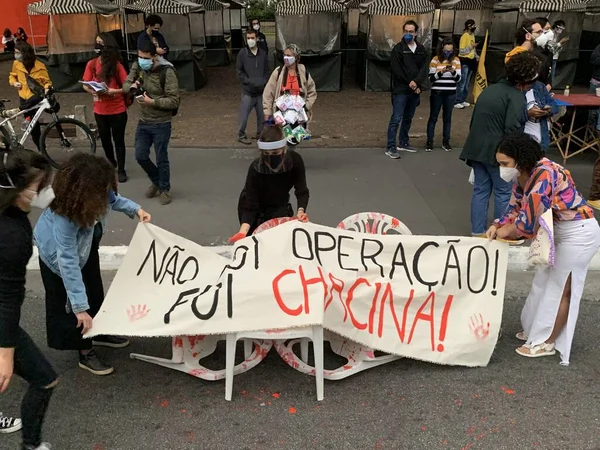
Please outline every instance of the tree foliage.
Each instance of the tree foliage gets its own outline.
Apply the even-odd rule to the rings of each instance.
[[[255,19],[262,21],[273,21],[275,17],[276,6],[277,2],[272,0],[250,0],[248,3],[247,16],[249,21]]]

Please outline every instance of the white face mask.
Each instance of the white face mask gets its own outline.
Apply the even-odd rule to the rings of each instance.
[[[284,56],[284,62],[286,66],[290,66],[294,64],[296,60],[294,56]]]
[[[39,193],[35,193],[29,201],[31,207],[34,207],[40,209],[44,209],[48,207],[52,202],[55,198],[55,194],[52,187],[48,186],[40,191]],[[27,190],[31,192],[35,192],[36,191]]]
[[[255,24],[253,27],[253,28],[255,31],[259,31],[260,30],[260,26],[259,24]]]
[[[256,47],[256,40],[254,39],[249,39],[248,38],[247,43],[250,48],[252,48]]]
[[[505,181],[509,183],[511,183],[515,181],[516,180],[520,173],[518,169],[513,167],[514,168],[504,167],[500,167],[500,177]]]

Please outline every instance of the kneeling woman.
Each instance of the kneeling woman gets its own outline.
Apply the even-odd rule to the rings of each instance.
[[[249,168],[245,184],[238,203],[238,214],[241,226],[239,232],[230,238],[229,242],[234,242],[252,234],[259,225],[273,218],[290,217],[294,215],[290,201],[290,191],[293,186],[297,200],[297,218],[302,221],[308,221],[306,210],[309,199],[309,191],[307,187],[304,162],[301,156],[296,152],[287,150],[287,142],[281,129],[276,126],[265,126],[258,144],[260,156],[252,162]]]
[[[114,167],[107,159],[87,154],[77,154],[70,158],[61,168],[54,179],[53,186],[56,198],[40,217],[34,229],[34,239],[39,251],[40,269],[46,295],[46,320],[48,347],[60,350],[79,350],[79,367],[97,375],[108,375],[115,370],[100,359],[93,350],[93,344],[115,348],[128,346],[128,340],[110,336],[96,336],[92,340],[81,337],[92,327],[92,319],[98,312],[104,299],[104,294],[99,259],[99,242],[105,230],[105,217],[110,210],[122,212],[132,218],[137,216],[141,222],[150,222],[150,216],[134,202],[118,195]]]
[[[523,331],[517,334],[517,338],[527,342],[516,350],[518,354],[528,357],[554,356],[556,348],[561,354],[561,365],[568,365],[571,347],[585,281],[589,265],[600,246],[600,228],[591,209],[578,191],[570,174],[566,169],[544,157],[540,145],[529,135],[518,132],[505,137],[496,154],[501,176],[506,182],[514,182],[512,197],[506,214],[492,224],[487,233],[488,238],[533,238],[537,231],[536,225],[540,216],[550,207],[553,214],[555,257],[555,266],[538,268],[530,293],[522,310],[521,319]]]

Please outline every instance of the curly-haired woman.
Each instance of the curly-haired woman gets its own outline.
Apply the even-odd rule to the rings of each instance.
[[[523,330],[517,334],[517,338],[527,343],[515,350],[524,357],[538,357],[554,355],[557,349],[561,354],[561,365],[569,365],[571,345],[578,316],[579,308],[589,264],[600,247],[600,228],[591,209],[577,189],[568,170],[546,158],[538,142],[528,134],[518,132],[506,136],[500,145],[496,155],[502,178],[513,184],[512,195],[508,210],[491,225],[486,234],[489,239],[499,238],[510,239],[533,238],[538,230],[538,220],[545,211],[552,209],[555,250],[555,264],[550,267],[540,267],[536,273],[530,293],[522,310],[521,319]]]
[[[22,421],[6,417],[2,418],[2,432],[10,432],[22,428],[22,449],[26,450],[50,448],[41,442],[42,427],[48,405],[54,388],[58,382],[58,377],[51,365],[25,330],[20,326],[21,308],[25,298],[27,265],[32,255],[32,230],[28,214],[33,207],[43,208],[52,200],[53,196],[50,186],[52,170],[47,160],[37,153],[20,148],[0,152],[0,393],[5,392],[11,381],[13,373],[27,381],[29,385],[21,405]]]
[[[502,179],[495,155],[498,146],[505,134],[523,129],[527,119],[525,94],[534,84],[539,72],[539,60],[529,52],[523,52],[511,57],[505,67],[505,77],[497,83],[486,88],[478,98],[471,120],[469,133],[460,156],[473,170],[475,178],[471,206],[471,230],[473,235],[481,236],[485,233],[488,220],[489,200],[493,190],[494,196],[494,217],[500,217],[505,211],[511,196],[511,184]]]
[[[25,110],[33,107],[41,102],[43,93],[49,89],[52,85],[46,66],[41,61],[37,60],[33,47],[32,47],[24,41],[17,41],[14,54],[15,59],[9,77],[9,84],[18,90],[20,101],[19,109]],[[40,146],[41,128],[38,122],[33,128],[31,132],[31,136],[35,145],[39,150]],[[26,119],[29,120],[35,115],[36,109],[26,114]]]
[[[34,239],[38,247],[41,273],[46,293],[46,315],[47,337],[49,347],[60,350],[79,350],[79,366],[96,375],[107,375],[113,372],[113,368],[99,359],[93,349],[93,344],[121,349],[130,343],[125,339],[109,336],[96,337],[92,340],[81,338],[92,326],[92,319],[101,307],[104,297],[99,261],[99,243],[104,232],[107,213],[112,210],[124,213],[132,218],[137,216],[141,222],[150,222],[150,215],[134,202],[118,194],[114,169],[107,159],[87,154],[77,154],[70,158],[57,173],[53,183],[56,198],[40,217],[34,229]]]
[[[118,170],[118,178],[121,183],[128,181],[125,169],[125,157],[126,153],[125,134],[128,117],[124,94],[122,87],[128,75],[122,63],[117,42],[109,33],[100,33],[96,38],[95,51],[100,55],[88,62],[82,80],[105,83],[109,90],[103,93],[97,93],[90,87],[84,85],[84,89],[94,97],[94,114],[100,138],[106,157]]]

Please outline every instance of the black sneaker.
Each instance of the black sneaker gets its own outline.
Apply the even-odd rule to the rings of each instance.
[[[127,182],[128,178],[128,177],[125,171],[124,170],[118,172],[118,179],[119,183],[123,183]]]
[[[426,143],[425,151],[428,152],[432,152],[433,150],[433,143],[429,142]]]
[[[79,356],[79,367],[86,370],[95,375],[108,375],[114,373],[114,368],[103,362],[96,354],[95,350],[91,350],[88,354],[84,355],[80,353]]]
[[[22,426],[22,422],[20,418],[16,418],[4,416],[0,414],[0,433],[6,434],[15,432],[21,430]]]
[[[92,339],[93,345],[98,346],[103,346],[113,348],[122,348],[126,347],[131,343],[127,339],[119,337],[113,336],[97,336]]]
[[[452,148],[450,144],[449,143],[445,143],[442,145],[442,149],[446,151],[447,152],[451,152],[452,150]]]

